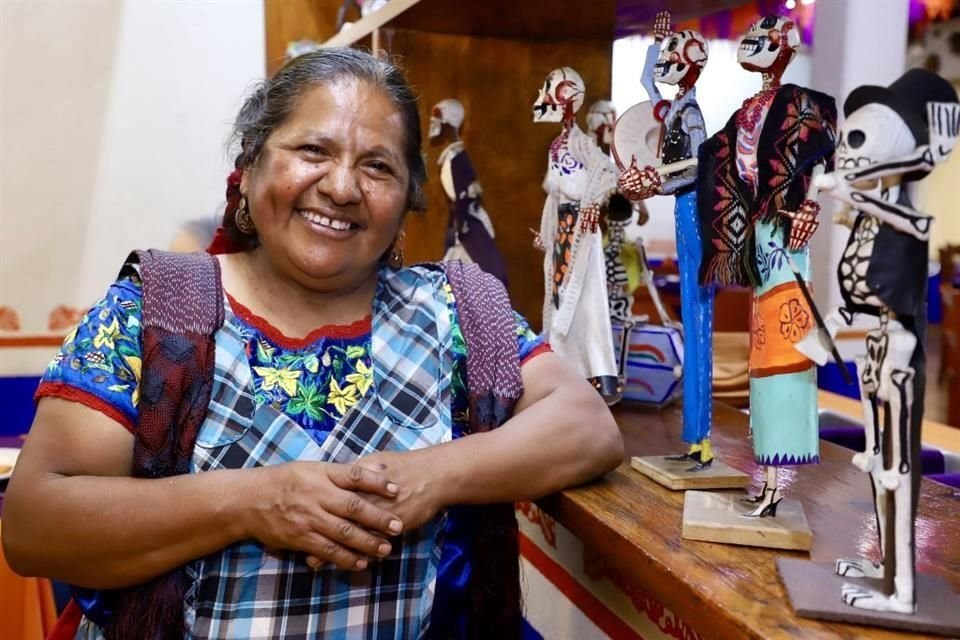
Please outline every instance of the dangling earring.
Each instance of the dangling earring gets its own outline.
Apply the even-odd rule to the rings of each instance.
[[[256,233],[256,228],[250,214],[246,198],[246,197],[242,195],[234,218],[237,228],[243,233],[247,235],[252,235]]]
[[[404,250],[403,246],[405,241],[405,232],[401,230],[391,248],[388,258],[388,265],[394,269],[399,269],[403,266],[404,254]]]

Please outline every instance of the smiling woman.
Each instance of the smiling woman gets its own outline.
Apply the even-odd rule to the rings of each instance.
[[[546,494],[604,473],[622,461],[622,441],[612,417],[597,394],[538,338],[511,308],[505,291],[494,277],[458,263],[402,268],[402,228],[407,211],[422,208],[424,173],[416,100],[397,67],[354,49],[326,49],[298,57],[258,87],[242,107],[235,126],[240,151],[228,182],[225,218],[208,253],[185,254],[134,252],[117,280],[68,336],[40,384],[37,416],[6,493],[3,545],[8,561],[19,573],[50,576],[74,584],[76,638],[520,637],[520,613],[516,525],[511,502]]]

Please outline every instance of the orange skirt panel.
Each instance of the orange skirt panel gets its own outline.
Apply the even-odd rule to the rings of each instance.
[[[814,363],[794,348],[795,344],[807,334],[815,325],[812,312],[797,282],[791,281],[777,286],[754,299],[751,317],[751,332],[749,362],[750,376],[756,378],[804,371],[813,367]]]

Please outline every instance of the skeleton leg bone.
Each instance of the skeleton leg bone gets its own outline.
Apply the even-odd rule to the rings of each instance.
[[[855,454],[852,459],[853,465],[870,476],[879,535],[881,552],[885,548],[884,543],[886,516],[886,503],[880,481],[880,475],[883,470],[883,462],[881,452],[881,432],[877,393],[878,385],[877,374],[881,365],[875,358],[883,355],[881,349],[868,349],[868,356],[857,356],[855,360],[861,384],[861,397],[864,413],[865,451]],[[836,574],[848,577],[868,577],[879,578],[883,576],[883,566],[863,558],[847,559],[837,560]],[[879,345],[881,336],[879,332],[871,332],[867,338]]]
[[[857,585],[845,584],[842,589],[842,600],[853,607],[885,612],[914,613],[916,609],[915,586],[913,500],[911,476],[909,431],[911,427],[914,370],[908,367],[904,370],[898,369],[890,371],[890,383],[895,390],[890,399],[889,406],[894,422],[892,426],[898,430],[893,439],[891,467],[881,472],[881,484],[893,493],[894,507],[894,530],[893,551],[895,555],[894,574],[894,593],[890,595]]]

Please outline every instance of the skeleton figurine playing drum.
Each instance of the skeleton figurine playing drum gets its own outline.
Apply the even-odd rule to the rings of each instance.
[[[817,225],[818,204],[809,188],[812,177],[823,171],[833,155],[837,107],[830,96],[790,84],[780,86],[780,79],[800,43],[799,29],[789,18],[770,15],[754,23],[740,41],[737,58],[742,68],[762,75],[763,89],[743,103],[722,130],[700,145],[697,202],[705,248],[700,281],[753,288],[749,363],[750,389],[750,424],[755,461],[765,467],[765,482],[758,496],[748,499],[756,506],[747,516],[774,516],[782,496],[777,470],[781,466],[819,462],[816,369],[813,362],[796,349],[796,344],[814,324],[816,315],[809,289],[811,275],[808,243]]]
[[[464,262],[473,262],[507,285],[507,272],[505,263],[495,243],[495,235],[492,222],[482,203],[482,190],[469,156],[460,137],[460,129],[464,121],[464,106],[457,100],[449,98],[436,103],[431,110],[429,137],[432,144],[445,145],[439,156],[440,180],[443,190],[449,201],[449,217],[445,242],[445,260],[459,259]]]
[[[696,99],[695,83],[700,76],[708,57],[707,41],[692,29],[670,34],[670,16],[667,11],[656,15],[653,31],[654,41],[648,49],[641,80],[651,100],[654,117],[661,123],[662,139],[659,156],[665,165],[694,160],[675,172],[651,166],[638,167],[636,157],[632,157],[630,167],[619,176],[621,192],[634,201],[661,194],[675,196],[675,220],[677,251],[680,270],[681,302],[684,342],[683,387],[683,439],[689,446],[687,453],[670,458],[691,463],[688,471],[699,471],[710,467],[714,458],[710,443],[712,419],[712,345],[713,285],[700,285],[697,280],[703,251],[696,204],[697,150],[706,137],[704,120]],[[663,100],[656,83],[680,87],[674,101]]]
[[[579,74],[570,67],[562,67],[554,70],[548,75],[533,106],[533,122],[560,122],[562,133],[551,143],[548,154],[548,170],[543,185],[547,194],[536,244],[545,250],[544,267],[545,290],[543,316],[543,331],[555,351],[577,367],[610,405],[619,400],[622,392],[614,359],[613,342],[607,297],[604,256],[600,232],[600,210],[616,189],[616,173],[610,160],[575,123],[575,115],[584,102],[585,85]]]
[[[916,609],[914,524],[921,479],[921,431],[925,382],[925,340],[928,245],[931,217],[911,207],[906,188],[908,183],[923,178],[933,167],[946,159],[960,136],[960,107],[955,89],[945,80],[928,70],[912,69],[888,87],[862,86],[851,92],[844,105],[846,119],[839,133],[836,160],[837,171],[816,177],[815,186],[847,206],[837,220],[853,229],[837,270],[844,306],[827,317],[826,324],[831,333],[851,323],[856,313],[879,317],[879,328],[867,333],[865,355],[856,358],[864,416],[866,450],[853,456],[853,465],[871,476],[882,561],[879,565],[866,559],[838,560],[836,570],[841,576],[884,578],[882,592],[847,583],[842,590],[843,601],[856,608],[913,614]],[[817,361],[824,362],[828,353],[815,335],[809,335],[800,346]]]

